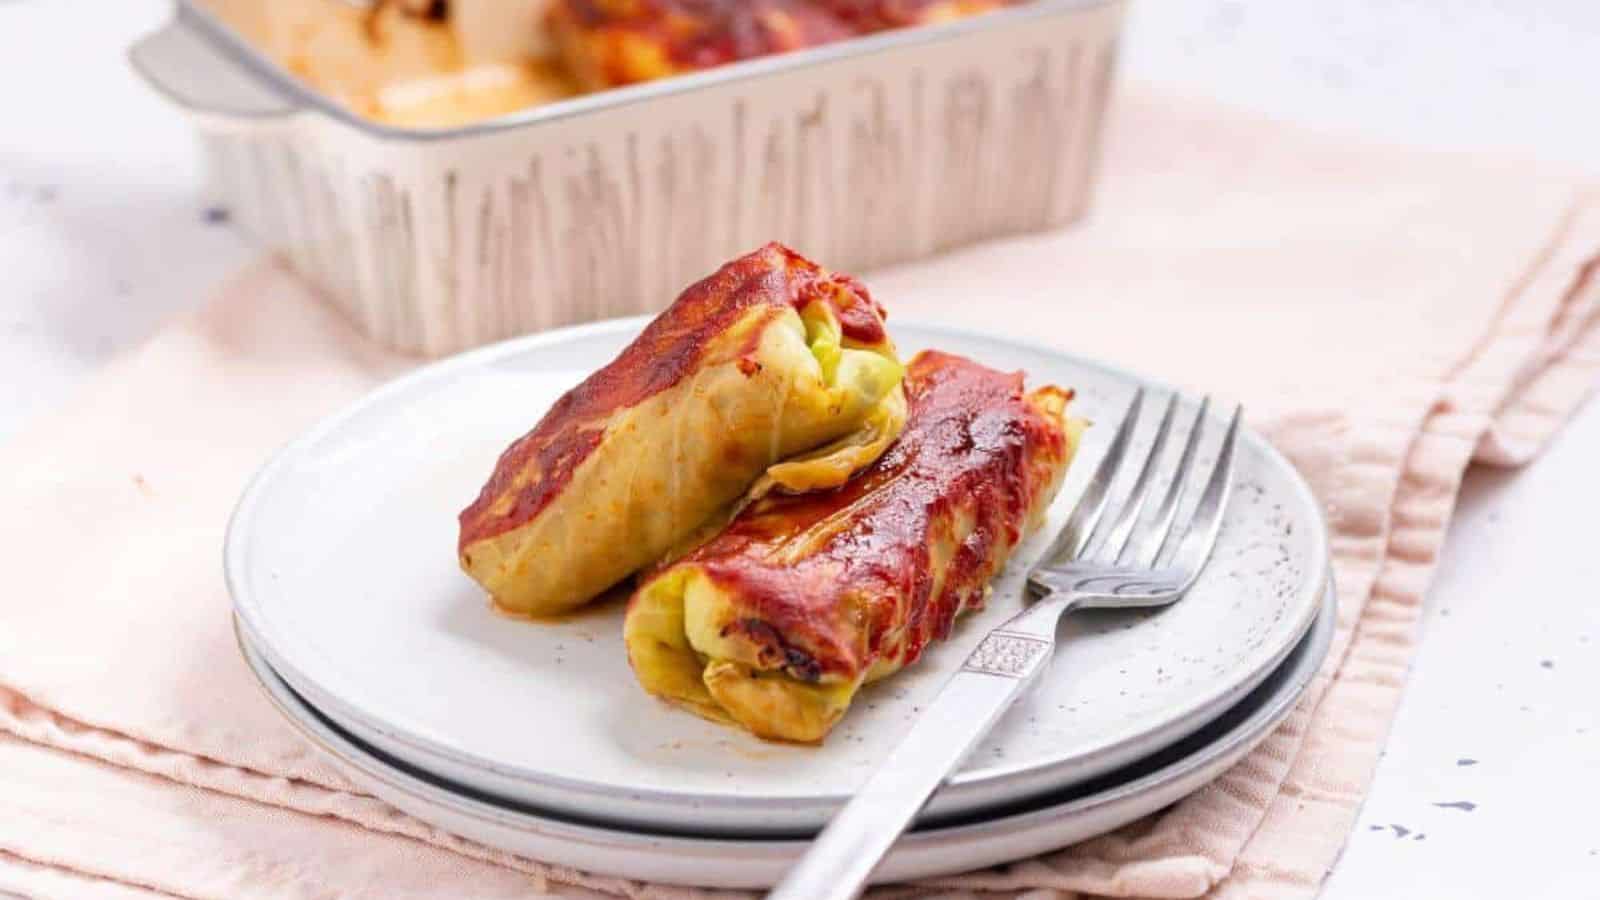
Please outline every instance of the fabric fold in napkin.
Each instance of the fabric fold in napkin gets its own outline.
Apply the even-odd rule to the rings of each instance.
[[[1467,465],[1528,462],[1600,380],[1600,194],[1586,181],[1514,161],[1363,146],[1196,103],[1129,92],[1114,110],[1096,212],[1086,224],[1068,231],[989,244],[870,276],[869,283],[894,314],[1013,333],[1246,403],[1249,418],[1305,473],[1329,515],[1340,598],[1337,634],[1327,664],[1289,720],[1225,777],[1163,813],[1099,839],[1011,866],[887,890],[890,895],[990,891],[1048,898],[1073,892],[1134,897],[1298,897],[1313,894],[1346,839],[1376,763],[1416,644],[1419,611]],[[255,685],[235,648],[218,557],[228,514],[250,474],[280,443],[414,362],[367,344],[285,271],[266,263],[225,284],[211,303],[117,361],[56,417],[0,448],[0,529],[11,581],[0,597],[0,889],[47,897],[326,897],[522,896],[549,887],[646,898],[696,895],[523,860],[447,835],[360,794],[280,719]]]

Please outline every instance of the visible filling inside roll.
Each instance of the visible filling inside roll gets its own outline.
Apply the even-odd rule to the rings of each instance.
[[[633,599],[624,637],[637,675],[648,691],[676,702],[706,718],[729,724],[741,724],[763,737],[803,741],[820,739],[845,712],[864,679],[848,679],[807,669],[808,659],[784,657],[776,641],[758,644],[728,626],[736,609],[725,590],[695,566],[684,566],[652,581]]]

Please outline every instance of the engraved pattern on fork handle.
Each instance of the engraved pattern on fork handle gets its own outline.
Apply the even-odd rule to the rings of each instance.
[[[969,655],[963,666],[963,670],[1019,679],[1026,679],[1047,658],[1053,646],[1053,642],[1036,637],[1009,632],[996,631],[990,633]]]

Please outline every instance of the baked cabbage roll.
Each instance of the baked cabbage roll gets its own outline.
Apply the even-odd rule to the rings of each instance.
[[[508,612],[543,616],[573,609],[727,519],[732,503],[751,492],[812,490],[836,486],[880,455],[904,426],[903,367],[884,328],[884,311],[854,278],[831,273],[779,244],[768,244],[687,289],[611,362],[560,398],[533,430],[506,449],[478,497],[459,517],[459,564]]]
[[[914,662],[930,641],[946,639],[958,614],[984,605],[991,580],[1023,537],[1039,525],[1076,450],[1083,422],[1064,416],[1071,393],[1049,385],[1025,394],[1022,373],[1000,373],[960,357],[925,351],[910,362],[905,381],[909,415],[902,435],[875,463],[841,487],[802,495],[771,493],[750,503],[714,538],[648,577],[631,598],[625,621],[625,640],[633,670],[646,690],[712,720],[736,724],[764,738],[814,743],[822,739],[845,712],[860,687]]]
[[[824,8],[849,28],[866,33],[911,26],[940,23],[973,16],[1016,4],[1021,0],[809,0],[817,5]]]
[[[547,13],[547,23],[565,64],[589,90],[637,83],[762,56],[834,42],[858,34],[822,4],[805,0],[554,0]]]

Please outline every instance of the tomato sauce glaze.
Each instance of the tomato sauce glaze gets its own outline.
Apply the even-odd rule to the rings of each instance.
[[[728,263],[712,275],[689,287],[611,362],[561,397],[533,430],[507,447],[476,500],[459,515],[460,533],[458,548],[508,532],[533,519],[561,493],[578,467],[601,443],[610,417],[679,383],[703,365],[718,361],[705,358],[715,339],[752,309],[766,307],[775,315],[787,307],[799,310],[818,300],[829,303],[847,339],[866,346],[885,343],[884,310],[854,278],[830,273],[782,244],[772,243]],[[765,326],[757,324],[744,345],[733,351],[740,369],[748,378],[760,370],[748,356],[753,354]],[[515,494],[509,507],[496,512],[501,497]]]
[[[909,408],[906,430],[877,462],[841,488],[809,494],[769,496],[742,512],[723,533],[684,559],[738,598],[740,615],[724,632],[740,632],[759,648],[761,660],[803,681],[816,681],[826,672],[853,679],[883,657],[906,665],[916,660],[930,641],[946,639],[959,612],[982,606],[988,583],[1017,541],[1066,460],[1068,447],[1063,422],[1042,412],[1023,395],[1023,373],[1002,373],[957,356],[929,350],[911,362],[905,382]],[[959,511],[970,515],[973,528],[956,546],[938,587],[930,547],[942,534],[948,542]]]

